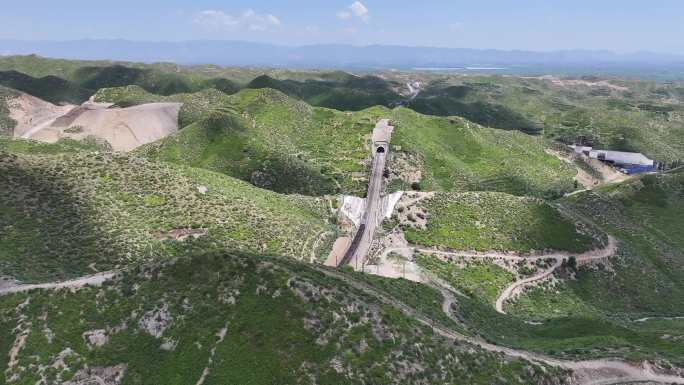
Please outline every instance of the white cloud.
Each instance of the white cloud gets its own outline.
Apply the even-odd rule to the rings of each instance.
[[[342,20],[349,20],[353,15],[357,17],[365,23],[368,23],[370,20],[370,16],[368,8],[364,4],[359,1],[354,1],[347,9],[338,11],[337,13],[337,17]]]
[[[365,22],[369,22],[370,18],[369,11],[367,7],[362,3],[359,1],[355,1],[349,8],[355,15]]]
[[[251,9],[248,9],[238,16],[234,16],[218,10],[205,10],[194,14],[193,23],[209,29],[224,30],[231,30],[244,29],[252,31],[266,31],[281,25],[280,19],[272,14],[260,14]]]

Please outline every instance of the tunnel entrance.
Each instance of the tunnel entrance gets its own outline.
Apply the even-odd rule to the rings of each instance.
[[[378,153],[385,153],[385,148],[381,146],[379,146],[376,151]]]

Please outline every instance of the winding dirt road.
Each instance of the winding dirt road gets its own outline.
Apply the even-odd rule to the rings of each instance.
[[[82,277],[71,280],[39,284],[11,284],[0,287],[0,296],[24,292],[36,289],[49,289],[54,290],[66,288],[73,289],[78,289],[87,285],[98,286],[102,284],[113,277],[118,273],[114,271],[110,271]]]
[[[573,370],[573,384],[584,385],[606,385],[648,381],[672,384],[684,384],[684,377],[655,373],[647,362],[637,366],[621,361],[611,360],[570,361],[557,359],[540,354],[491,344],[477,337],[468,336],[441,325],[408,305],[366,284],[336,270],[313,264],[312,268],[328,276],[343,282],[374,297],[383,303],[395,307],[403,313],[421,323],[432,328],[434,332],[445,338],[468,343],[478,346],[485,350],[556,367]],[[13,285],[0,288],[0,295],[5,295],[37,289],[43,289],[52,290],[66,288],[77,289],[87,285],[99,285],[115,276],[119,272],[109,271],[66,281],[40,284],[22,285]],[[442,311],[455,322],[460,323],[451,312],[452,305],[456,300],[456,294],[442,285],[433,285],[443,294]]]
[[[437,255],[458,257],[479,258],[494,258],[507,260],[517,262],[521,260],[529,261],[546,260],[551,259],[555,261],[552,266],[533,276],[515,281],[503,290],[497,298],[495,307],[498,312],[504,314],[503,305],[520,290],[527,286],[541,282],[550,277],[557,268],[561,266],[563,261],[571,256],[575,256],[578,265],[586,264],[593,261],[606,259],[612,256],[617,250],[617,241],[613,236],[608,236],[608,244],[603,248],[591,250],[580,254],[575,254],[567,252],[556,252],[526,257],[512,254],[497,252],[450,251],[443,251],[417,247],[403,247],[389,248],[384,250],[382,255],[386,255],[391,252],[402,251],[409,251]]]
[[[575,254],[567,252],[556,252],[531,256],[523,256],[499,252],[448,251],[435,250],[427,248],[406,246],[385,248],[380,254],[382,257],[386,257],[389,253],[396,252],[419,252],[425,254],[430,254],[451,257],[486,258],[492,258],[508,260],[514,262],[523,261],[532,261],[553,259],[554,262],[552,266],[533,276],[515,281],[505,288],[497,297],[495,306],[498,313],[504,314],[503,305],[520,290],[527,286],[541,282],[549,278],[557,268],[561,266],[563,261],[571,256],[575,256],[578,265],[586,264],[593,261],[606,259],[614,255],[617,249],[617,241],[613,236],[608,236],[608,244],[603,248],[591,250],[580,254]]]
[[[495,345],[476,337],[468,336],[443,326],[409,306],[400,301],[381,292],[365,283],[334,270],[314,265],[315,269],[326,275],[339,280],[378,299],[382,303],[395,307],[403,313],[421,323],[432,328],[434,332],[443,337],[453,340],[469,343],[488,351],[505,354],[506,356],[523,359],[573,371],[573,384],[580,385],[602,385],[621,384],[633,382],[654,382],[668,384],[684,384],[684,377],[655,373],[646,361],[638,367],[622,361],[605,359],[582,361],[571,361],[558,359],[532,352]],[[443,295],[442,311],[455,322],[462,323],[451,314],[451,306],[455,300],[455,295],[443,287],[437,287]]]

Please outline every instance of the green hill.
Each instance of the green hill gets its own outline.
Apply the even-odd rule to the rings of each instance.
[[[202,384],[405,384],[428,383],[508,384],[567,384],[569,372],[485,351],[477,346],[444,338],[378,297],[356,288],[347,281],[326,276],[312,267],[284,260],[228,253],[212,253],[207,255],[184,257],[174,262],[128,269],[102,287],[87,287],[78,291],[37,291],[0,298],[0,308],[8,309],[0,320],[0,354],[7,356],[18,334],[26,336],[13,361],[1,360],[0,367],[3,378],[14,378],[20,383],[80,381],[93,381],[96,377],[121,374],[121,384],[195,384],[202,378]],[[380,292],[389,299],[392,293]]]
[[[599,245],[590,235],[580,233],[572,222],[559,214],[556,210],[537,199],[513,196],[501,193],[440,193],[420,203],[427,218],[426,228],[422,230],[409,227],[405,229],[406,239],[413,244],[431,247],[436,245],[454,250],[496,251],[525,253],[550,249],[574,252],[583,252]]]
[[[0,228],[5,229],[0,236],[0,263],[3,273],[29,282],[83,275],[95,269],[107,269],[132,263],[166,258],[195,250],[225,249],[230,248],[309,259],[320,257],[325,242],[314,243],[320,234],[332,230],[327,223],[327,204],[324,200],[294,196],[281,196],[220,174],[176,165],[153,163],[136,157],[84,151],[65,145],[34,145],[25,140],[26,146],[17,146],[15,141],[4,140],[0,145],[0,179],[3,189],[0,199]],[[179,242],[175,238],[189,238]]]
[[[674,298],[684,298],[684,239],[681,229],[684,212],[684,175],[681,171],[657,176],[645,176],[615,185],[610,185],[596,191],[564,199],[563,204],[585,215],[619,237],[623,243],[620,258],[614,265],[615,274],[608,271],[583,271],[578,280],[569,287],[594,307],[606,308],[617,314],[654,315],[684,315],[684,302],[670,300]]]
[[[572,189],[573,168],[544,152],[545,141],[521,134],[484,128],[460,119],[435,118],[421,115],[407,109],[390,110],[378,107],[350,113],[309,106],[272,89],[242,90],[229,98],[211,102],[211,116],[205,117],[170,137],[142,148],[139,152],[151,158],[183,163],[225,173],[280,192],[297,192],[314,195],[338,192],[362,194],[365,189],[364,183],[370,158],[369,138],[376,121],[382,118],[390,118],[396,127],[392,143],[396,157],[390,159],[390,167],[399,170],[390,188],[410,189],[411,183],[401,171],[404,166],[422,171],[421,185],[424,189],[447,190],[488,190],[524,194],[554,196]],[[409,164],[401,163],[404,159],[410,159]]]
[[[230,94],[237,92],[241,86],[233,80],[220,77],[211,77],[185,70],[178,72],[164,64],[150,65],[131,63],[80,61],[41,58],[36,56],[0,57],[0,85],[16,89],[56,104],[65,103],[80,104],[102,88],[137,86],[152,94],[161,95],[170,95],[195,92],[207,89],[215,89]]]
[[[541,138],[533,137],[517,132],[510,132],[483,127],[463,119],[434,117],[422,115],[405,108],[400,108],[393,111],[392,122],[396,127],[392,139],[392,143],[398,156],[404,156],[412,167],[421,170],[423,179],[420,183],[423,190],[452,191],[495,191],[506,192],[517,195],[556,196],[573,189],[572,179],[576,172],[572,168],[544,151],[550,145]],[[408,189],[408,185],[403,183],[404,189]]]
[[[682,267],[684,241],[680,230],[683,216],[682,195],[684,180],[682,171],[658,176],[646,176],[561,199],[558,208],[618,238],[618,254],[607,261],[577,268],[556,270],[554,282],[529,290],[505,305],[506,315],[496,313],[490,302],[476,296],[459,299],[452,310],[469,328],[500,344],[576,357],[611,355],[625,356],[635,360],[650,356],[663,357],[680,366],[684,352],[679,341],[684,321],[667,317],[680,317],[684,312],[684,303],[678,299],[684,297],[684,271]],[[435,263],[433,258],[427,266],[448,279],[453,279],[467,289],[473,286],[477,289],[483,284],[466,276],[470,268],[449,272],[457,266]],[[484,215],[473,216],[478,222],[487,225],[487,217],[497,218],[496,211],[488,210]],[[462,218],[457,229],[468,223],[468,210],[457,212]],[[436,229],[445,219],[454,217],[438,211]],[[490,271],[485,282],[493,282],[503,276]]]
[[[551,139],[572,143],[580,137],[597,147],[602,147],[615,150],[639,151],[664,162],[684,158],[684,125],[682,119],[684,108],[684,99],[680,91],[682,84],[632,80],[587,78],[573,79],[551,79],[493,76],[447,76],[430,82],[408,106],[418,112],[443,116],[458,115],[483,125],[504,129],[514,129],[530,133],[537,133]]]
[[[276,89],[288,95],[301,99],[312,105],[346,111],[356,111],[375,106],[392,106],[397,104],[404,98],[393,90],[400,85],[387,82],[379,77],[371,76],[359,77],[341,72],[326,74],[321,80],[312,79],[301,81],[287,79],[279,80],[266,75],[259,76],[247,84],[246,88],[253,89],[269,88]]]
[[[90,90],[79,86],[61,78],[50,75],[39,78],[35,78],[16,71],[5,71],[0,73],[0,85],[18,90],[55,104],[71,103],[72,104],[79,104],[88,99],[91,94]]]
[[[182,66],[166,63],[149,64],[102,61],[79,61],[43,58],[35,56],[0,57],[0,71],[11,73],[3,84],[54,102],[78,102],[104,88],[137,85],[149,93],[169,96],[180,93],[191,93],[212,88],[231,95],[244,87],[251,89],[272,88],[313,105],[347,111],[359,111],[376,106],[392,107],[403,105],[423,114],[448,117],[458,116],[483,126],[524,132],[571,144],[579,139],[589,144],[614,150],[637,151],[664,163],[684,159],[684,96],[682,84],[625,79],[605,79],[594,77],[571,78],[496,76],[384,72],[359,76],[339,71],[306,71],[229,68],[207,65]],[[420,91],[414,99],[408,100],[405,83],[410,80],[421,81]],[[11,80],[19,76],[10,71],[19,72],[30,76]]]
[[[190,73],[171,73],[152,68],[138,68],[121,65],[110,66],[96,67],[91,66],[78,68],[72,76],[73,81],[86,88],[94,90],[117,87],[130,86],[138,86],[148,92],[159,95],[170,95],[195,92],[205,89],[213,88],[229,94],[239,91],[239,85],[231,80],[223,78],[204,78]]]
[[[373,116],[378,116],[377,110],[356,114],[348,114],[321,108],[313,108],[274,90],[265,89],[261,90],[245,90],[229,98],[225,103],[211,106],[211,115],[186,127],[177,134],[153,144],[141,148],[139,152],[150,158],[182,163],[222,172],[279,192],[292,193],[296,192],[315,195],[346,191],[362,192],[364,185],[352,179],[352,172],[362,173],[366,170],[363,162],[369,154],[365,148],[365,142],[374,124]]]
[[[8,103],[10,99],[15,97],[19,94],[14,90],[1,86],[0,87],[0,137],[4,136],[11,135],[16,125],[16,121],[13,120],[10,116],[10,107]]]

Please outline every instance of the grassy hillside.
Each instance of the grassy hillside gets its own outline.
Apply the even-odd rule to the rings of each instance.
[[[398,157],[389,159],[390,168],[398,170],[390,189],[410,189],[411,185],[402,168],[416,169],[423,176],[419,184],[425,189],[448,190],[491,190],[522,194],[553,196],[572,189],[573,168],[544,152],[544,142],[519,133],[488,129],[457,119],[427,117],[405,109],[390,110],[378,107],[352,113],[346,113],[310,106],[271,89],[245,90],[226,98],[216,98],[206,103],[210,108],[202,110],[210,113],[175,135],[141,149],[140,153],[151,158],[183,163],[218,171],[281,192],[298,192],[312,195],[339,192],[363,194],[370,159],[369,138],[376,120],[389,117],[396,126],[393,142],[393,153]],[[135,93],[110,90],[102,94],[101,100],[118,101],[136,98]],[[399,164],[400,159],[410,158],[412,162]]]
[[[683,320],[668,320],[664,317],[681,316],[684,312],[684,297],[683,242],[680,222],[683,217],[682,194],[684,190],[684,179],[681,171],[658,176],[646,176],[562,199],[562,207],[617,237],[619,244],[617,255],[609,260],[593,265],[557,271],[556,277],[559,281],[530,290],[507,304],[504,309],[509,315],[497,314],[489,303],[477,295],[459,300],[453,311],[470,329],[498,343],[564,355],[583,356],[617,355],[636,359],[656,355],[681,364],[684,360],[681,342]],[[467,272],[445,264],[436,266],[435,271],[457,269],[454,273],[440,275],[445,279],[453,278],[457,288],[460,282],[472,282],[463,277]],[[524,321],[543,322],[541,326],[530,325]],[[645,317],[656,317],[648,321],[636,321]],[[491,276],[486,282],[497,282]]]
[[[341,81],[351,75],[340,71],[275,69],[263,68],[227,67],[209,64],[191,65],[179,65],[172,63],[140,63],[103,60],[96,61],[92,60],[76,60],[49,58],[33,55],[21,55],[17,56],[0,56],[0,71],[15,70],[36,77],[42,77],[50,75],[69,80],[76,80],[76,72],[80,69],[86,67],[102,67],[122,66],[135,69],[152,70],[162,73],[179,75],[199,81],[215,79],[225,79],[242,86],[247,84],[254,79],[265,74],[272,78],[280,80],[293,80],[303,82],[308,80],[325,81]]]
[[[102,151],[106,149],[94,142],[91,143],[64,138],[61,139],[55,143],[48,143],[16,138],[0,137],[0,151],[16,154],[29,155],[53,155],[67,153],[76,153],[84,151],[89,151],[93,152]]]
[[[577,172],[571,167],[543,151],[549,145],[543,139],[526,135],[518,132],[510,132],[483,127],[463,119],[432,117],[419,114],[405,108],[394,109],[391,122],[396,126],[392,139],[392,144],[395,148],[394,152],[405,155],[412,167],[422,171],[421,186],[423,190],[443,190],[500,191],[520,195],[550,196],[555,197],[573,189],[572,179]]]
[[[553,208],[536,199],[517,197],[500,193],[440,193],[418,204],[423,207],[427,221],[425,230],[409,227],[405,229],[406,238],[411,243],[426,246],[442,246],[454,250],[497,251],[512,251],[524,253],[549,249],[579,252],[589,250],[596,243],[590,235],[579,232],[574,223],[563,217]]]
[[[484,126],[542,135],[546,138],[570,143],[582,136],[587,143],[615,150],[640,151],[657,160],[667,162],[684,158],[684,85],[677,83],[586,77],[573,79],[549,77],[533,78],[506,76],[473,76],[388,72],[358,76],[343,72],[275,70],[269,69],[227,68],[212,65],[180,66],[167,63],[149,64],[48,59],[35,56],[0,57],[0,71],[17,71],[34,77],[18,81],[23,91],[36,92],[52,101],[82,100],[84,92],[91,95],[101,88],[137,85],[151,93],[162,95],[189,93],[212,88],[232,95],[241,88],[272,88],[316,106],[357,111],[376,106],[392,107],[402,104],[420,113],[439,116],[459,116]],[[409,101],[405,84],[409,81],[421,81],[422,87],[417,97]],[[61,87],[51,87],[59,82]]]
[[[603,81],[597,78],[567,79],[548,79],[490,76],[451,76],[433,80],[408,107],[423,113],[443,116],[458,115],[487,126],[542,134],[546,137],[571,143],[581,135],[597,147],[603,147],[616,150],[639,151],[662,161],[667,161],[684,158],[684,133],[683,124],[684,98],[681,84],[630,80],[615,80]]]
[[[283,80],[275,79],[267,75],[260,76],[251,81],[246,87],[251,89],[268,88],[276,89],[288,95],[301,99],[312,105],[347,111],[356,111],[375,106],[394,106],[404,99],[394,90],[401,85],[387,82],[380,78],[372,76],[359,77],[344,73],[330,73],[326,80],[313,80],[299,81],[287,79]]]
[[[352,179],[352,174],[365,172],[364,160],[370,155],[365,147],[366,140],[381,109],[357,114],[347,114],[328,109],[314,108],[286,96],[274,90],[264,89],[260,90],[245,90],[227,100],[223,105],[214,105],[210,115],[183,129],[178,134],[143,148],[139,151],[151,158],[177,162],[219,171],[276,191],[290,193],[297,192],[315,195],[346,191],[362,193],[364,185]]]
[[[414,384],[437,383],[500,384],[567,384],[567,373],[516,359],[503,359],[471,345],[444,340],[430,329],[340,280],[328,278],[309,267],[277,260],[223,253],[182,259],[172,264],[132,269],[101,288],[86,288],[76,292],[36,292],[0,298],[0,308],[5,309],[0,318],[0,353],[7,356],[18,332],[27,336],[13,363],[2,360],[0,368],[6,379],[14,378],[20,383],[34,383],[42,379],[48,383],[91,379],[86,368],[96,375],[106,368],[115,371],[125,367],[122,384],[194,384],[203,376],[205,384]],[[51,367],[56,360],[65,363]]]
[[[460,297],[452,308],[452,314],[464,322],[468,330],[498,344],[516,347],[574,359],[589,359],[595,357],[621,357],[635,361],[646,359],[663,359],[680,366],[684,363],[684,347],[676,336],[681,336],[681,324],[674,323],[657,328],[639,323],[629,322],[587,312],[575,313],[565,317],[555,317],[537,325],[526,322],[524,318],[497,313],[492,305],[476,298]]]
[[[681,171],[658,176],[645,176],[616,185],[611,185],[595,191],[564,199],[563,204],[580,212],[619,237],[621,241],[620,258],[611,266],[615,273],[605,270],[581,270],[577,281],[571,283],[570,288],[589,304],[618,314],[655,315],[684,315],[684,301],[671,300],[675,298],[684,298],[684,240],[681,229],[684,216],[684,176]]]
[[[503,268],[491,262],[483,260],[479,261],[472,261],[461,266],[451,263],[444,263],[433,256],[428,255],[418,254],[416,257],[417,264],[423,269],[433,274],[446,282],[453,288],[476,299],[493,305],[498,295],[503,289],[514,281],[514,275]]]
[[[92,92],[89,90],[61,78],[50,75],[39,78],[35,78],[15,71],[0,72],[0,85],[18,90],[55,104],[71,103],[72,104],[79,104],[88,99]]]
[[[0,137],[10,135],[12,134],[17,122],[10,118],[10,107],[8,103],[10,99],[11,99],[18,95],[16,91],[6,87],[0,86]]]
[[[213,89],[230,94],[237,92],[241,86],[229,79],[216,77],[209,77],[186,71],[175,71],[163,65],[140,65],[132,63],[124,63],[67,61],[30,56],[26,57],[12,57],[0,59],[0,69],[7,69],[0,72],[0,85],[16,89],[56,104],[67,103],[80,104],[102,88],[136,86],[152,94],[159,95],[171,95],[196,92],[207,89]]]
[[[226,93],[232,94],[239,90],[239,85],[231,80],[223,78],[205,78],[189,73],[172,73],[153,68],[138,68],[121,65],[112,66],[90,66],[78,68],[70,78],[75,82],[83,87],[94,90],[104,88],[119,87],[133,85],[139,86],[148,92],[160,95],[169,95],[199,91],[205,89],[213,88]]]
[[[283,197],[222,175],[203,170],[167,164],[158,164],[131,156],[90,153],[63,146],[61,152],[54,147],[59,145],[17,146],[10,142],[0,142],[0,179],[3,189],[0,199],[0,227],[5,229],[0,236],[0,261],[3,273],[24,280],[35,281],[76,276],[98,269],[108,269],[133,262],[164,258],[197,249],[204,250],[234,248],[308,259],[322,255],[325,241],[314,243],[321,233],[331,230],[327,222],[326,201],[296,196]]]

